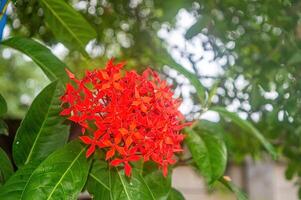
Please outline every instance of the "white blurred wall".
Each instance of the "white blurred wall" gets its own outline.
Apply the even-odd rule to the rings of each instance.
[[[294,183],[286,180],[284,176],[285,165],[283,164],[276,163],[270,160],[260,161],[255,162],[251,160],[247,160],[243,166],[232,165],[228,168],[227,173],[236,184],[244,188],[248,193],[250,200],[298,200],[297,193],[297,188]],[[186,200],[234,200],[236,199],[234,195],[224,190],[219,190],[209,194],[207,189],[199,175],[190,167],[182,166],[184,167],[177,167],[173,173],[173,186],[184,194]]]

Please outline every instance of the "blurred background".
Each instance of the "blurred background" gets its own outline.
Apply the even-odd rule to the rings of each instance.
[[[226,174],[249,194],[250,199],[259,200],[296,200],[301,193],[301,116],[301,1],[297,0],[205,0],[199,1],[185,0],[73,0],[67,1],[86,18],[97,29],[97,37],[86,46],[87,51],[94,60],[88,61],[77,52],[69,51],[67,47],[57,41],[45,22],[43,11],[36,0],[18,0],[15,5],[10,4],[7,11],[8,22],[4,30],[4,38],[17,35],[32,37],[45,44],[74,71],[80,76],[86,69],[101,68],[109,58],[115,57],[117,61],[127,61],[126,68],[141,71],[150,66],[160,72],[174,86],[175,96],[184,99],[180,109],[188,120],[201,119],[206,124],[214,127],[214,131],[224,133],[229,151],[229,164]],[[9,48],[0,47],[0,91],[8,103],[8,113],[5,119],[13,124],[22,119],[33,99],[49,82],[40,69],[27,57]],[[274,161],[262,152],[262,148],[258,141],[234,126],[230,125],[220,118],[218,114],[212,111],[208,112],[196,103],[195,89],[184,76],[159,60],[169,57],[199,77],[200,81],[208,91],[216,91],[212,95],[212,105],[219,105],[238,113],[241,118],[249,120],[275,145],[281,156],[278,161]],[[174,172],[173,185],[185,194],[186,199],[236,199],[233,195],[217,187],[207,188],[194,169],[178,165]]]

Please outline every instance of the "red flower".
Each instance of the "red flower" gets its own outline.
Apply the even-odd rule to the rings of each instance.
[[[103,149],[106,153],[106,158],[112,166],[118,166],[123,165],[127,176],[131,175],[131,163],[142,159],[146,161],[150,160],[158,164],[163,171],[165,177],[168,171],[168,166],[175,163],[174,153],[182,151],[181,143],[185,137],[179,132],[183,127],[189,125],[181,122],[184,118],[178,110],[180,103],[179,99],[173,99],[173,92],[166,82],[161,80],[158,74],[149,69],[145,70],[142,75],[138,75],[135,71],[126,72],[123,76],[121,69],[124,64],[122,63],[114,65],[111,59],[107,64],[106,68],[102,70],[87,71],[84,79],[77,79],[71,72],[67,71],[68,75],[74,84],[67,84],[65,93],[61,98],[63,109],[61,115],[68,116],[70,120],[75,122],[81,125],[83,134],[80,138],[84,144],[90,145],[85,156],[90,157],[96,149]]]

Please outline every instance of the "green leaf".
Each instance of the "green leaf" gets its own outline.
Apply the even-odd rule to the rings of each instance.
[[[294,56],[290,56],[292,57],[288,60],[287,64],[289,65],[293,65],[296,64],[301,63],[301,52],[299,51],[297,51],[297,52],[292,55]]]
[[[190,72],[182,66],[174,61],[170,61],[168,64],[170,67],[176,70],[180,73],[184,75],[196,89],[196,92],[199,98],[201,104],[205,102],[205,96],[206,98],[205,91],[206,91],[204,87],[201,83],[199,79],[198,79],[196,75]]]
[[[221,138],[224,138],[227,133],[225,131],[222,126],[218,123],[213,122],[203,119],[196,123],[196,127],[194,127],[198,130],[197,133],[199,133],[206,132],[217,136]]]
[[[219,138],[211,134],[201,133],[203,134],[198,134],[193,130],[189,128],[186,128],[185,131],[188,134],[185,140],[188,147],[190,151],[198,169],[205,178],[209,184],[211,184],[220,178],[224,173],[226,167],[227,159],[227,154],[226,147],[224,141]]]
[[[54,55],[52,53],[49,49],[38,42],[34,40],[28,38],[18,37],[14,37],[9,39],[2,42],[2,44],[8,46],[17,50],[25,54],[31,58],[43,71],[51,81],[53,81],[57,79],[64,81],[62,82],[67,82],[69,79],[64,69],[68,67]]]
[[[20,199],[29,199],[33,200],[36,199],[38,200],[43,199],[47,200],[52,199],[76,199],[78,195],[81,191],[85,184],[88,174],[90,166],[90,162],[85,156],[85,149],[77,140],[68,144],[64,147],[56,151],[52,154],[37,167],[34,171],[30,177],[22,194]]]
[[[155,197],[156,200],[159,199],[167,199],[170,191],[171,189],[171,171],[168,172],[168,176],[166,177],[163,176],[162,171],[157,169],[157,166],[154,167],[152,171],[146,171],[148,170],[144,169],[144,176],[140,175],[144,180],[145,184],[147,187],[151,192],[153,197]]]
[[[0,93],[0,116],[1,116],[7,112],[7,104],[5,100]]]
[[[110,199],[110,175],[107,162],[102,160],[96,159],[93,163],[89,176],[87,183],[87,189],[89,192],[93,197],[93,199],[99,200],[101,199],[105,200],[106,199]]]
[[[44,88],[40,94],[35,98],[33,102],[21,124],[17,132],[13,145],[13,157],[16,165],[19,167],[32,161],[38,160],[42,160],[58,148],[64,145],[67,141],[69,133],[69,126],[63,124],[64,118],[59,115],[61,108],[61,104],[59,98],[62,94],[62,90],[61,86],[58,81],[55,81],[50,84]]]
[[[236,195],[237,199],[238,200],[248,200],[248,198],[246,194],[231,181],[227,180],[226,179],[222,177],[219,181],[224,185],[231,191]]]
[[[134,167],[132,173],[131,177],[126,177],[122,169],[120,172],[117,168],[113,168],[109,169],[107,162],[101,161],[95,161],[93,165],[92,169],[89,175],[89,179],[87,185],[88,191],[92,194],[94,199],[109,200],[148,200],[167,199],[170,189],[171,185],[171,181],[170,176],[166,177],[167,178],[163,177],[162,172],[158,170],[154,170],[147,173],[143,175],[140,170]]]
[[[172,188],[170,192],[167,200],[185,200],[184,196],[181,194],[183,193],[181,193],[177,190],[173,188]]]
[[[22,195],[22,193],[30,177],[37,166],[38,166],[39,162],[32,162],[20,168],[16,173],[11,176],[5,184],[5,185],[0,188],[0,199],[13,200],[20,200]]]
[[[63,43],[67,46],[81,51],[84,55],[88,56],[85,50],[85,47],[90,40],[96,37],[96,32],[94,28],[88,23],[82,15],[72,8],[69,4],[62,0],[39,0],[40,3],[43,9],[45,15],[45,19],[48,25],[57,39]]]
[[[8,128],[8,127],[4,120],[0,119],[0,135],[4,135],[8,136],[9,135]]]
[[[0,185],[4,184],[13,173],[13,167],[10,160],[7,155],[1,147],[0,149]]]
[[[145,199],[149,200],[166,199],[168,195],[170,185],[169,180],[164,178],[162,174],[156,173],[152,173],[148,174],[148,177],[144,177],[140,174],[138,170],[133,169],[133,175],[129,178],[125,176],[123,171],[118,171],[116,168],[115,171],[111,171],[111,194],[112,200],[145,200]],[[163,192],[166,194],[162,196]],[[154,182],[154,180],[157,181],[158,182]]]
[[[164,55],[157,57],[153,58],[158,62],[164,65],[168,65],[169,67],[174,69],[186,77],[190,82],[196,89],[196,92],[199,100],[201,104],[205,105],[206,94],[206,90],[204,86],[201,83],[197,76],[189,71],[185,68],[173,60],[173,59],[168,53],[165,49],[162,49]]]
[[[201,32],[203,28],[205,28],[208,24],[210,19],[211,18],[205,15],[203,16],[201,16],[196,23],[191,26],[187,31],[185,35],[186,40],[187,39],[191,39],[192,38]]]
[[[251,123],[247,121],[240,118],[236,113],[230,112],[224,108],[222,107],[214,107],[210,109],[210,110],[218,112],[218,113],[224,117],[231,119],[233,123],[234,123],[242,129],[252,135],[256,137],[262,144],[266,149],[273,157],[275,160],[277,156],[277,154],[274,148],[265,138]]]

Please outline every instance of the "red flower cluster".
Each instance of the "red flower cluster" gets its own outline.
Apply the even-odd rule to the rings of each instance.
[[[188,124],[182,124],[183,117],[178,110],[180,101],[172,97],[173,93],[167,83],[159,78],[158,74],[149,69],[145,70],[141,76],[134,71],[124,73],[120,70],[125,64],[121,63],[114,65],[111,59],[104,70],[87,71],[85,77],[79,81],[72,73],[68,71],[69,78],[73,80],[74,84],[67,84],[65,94],[61,97],[62,105],[64,108],[60,115],[69,116],[70,120],[75,122],[81,125],[83,134],[80,138],[84,144],[90,145],[85,156],[88,157],[92,155],[96,148],[105,150],[106,156],[106,160],[110,160],[110,165],[115,166],[123,165],[127,176],[131,175],[131,167],[130,163],[142,159],[145,161],[151,160],[158,164],[163,171],[164,176],[167,176],[168,164],[175,164],[174,153],[182,151],[181,144],[184,137],[179,131]]]

